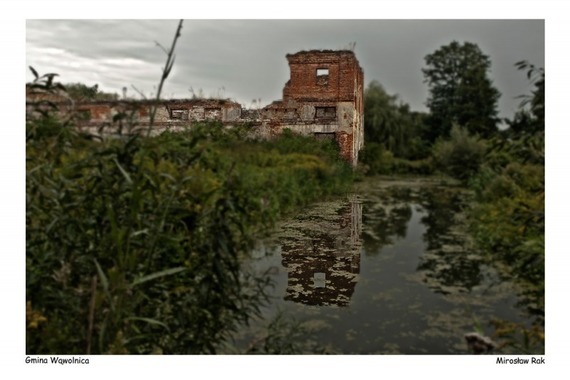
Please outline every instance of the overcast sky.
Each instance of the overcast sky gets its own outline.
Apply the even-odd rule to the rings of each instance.
[[[511,117],[519,102],[515,97],[530,90],[526,76],[514,68],[514,62],[525,60],[544,68],[544,52],[545,30],[543,20],[252,20],[185,20],[176,51],[176,61],[162,97],[191,97],[190,88],[207,96],[232,98],[248,108],[256,98],[264,105],[282,97],[282,88],[290,76],[285,54],[311,49],[347,49],[351,42],[356,42],[355,52],[364,70],[366,83],[377,79],[390,94],[397,94],[415,110],[424,110],[428,93],[421,70],[425,63],[424,57],[454,40],[474,42],[492,61],[490,77],[501,93],[499,108],[501,117]],[[60,74],[62,82],[82,82],[89,85],[99,84],[99,89],[122,94],[122,87],[127,87],[129,96],[137,96],[132,85],[149,95],[155,91],[167,55],[155,43],[170,47],[178,20],[27,20],[26,25],[26,64],[32,66],[40,73],[54,72]]]

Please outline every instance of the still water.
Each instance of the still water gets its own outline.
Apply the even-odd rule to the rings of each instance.
[[[262,310],[262,317],[235,336],[235,343],[245,350],[253,348],[269,328],[284,329],[282,340],[290,343],[300,353],[377,354],[460,354],[469,353],[464,334],[475,331],[491,337],[494,331],[490,321],[501,320],[529,326],[532,320],[518,296],[519,291],[513,283],[501,278],[493,265],[484,261],[475,248],[466,230],[465,211],[468,195],[463,189],[439,185],[437,181],[421,180],[393,181],[377,180],[363,183],[352,194],[333,201],[319,203],[282,222],[273,236],[260,244],[250,265],[256,273],[268,273],[273,283],[268,304]]]

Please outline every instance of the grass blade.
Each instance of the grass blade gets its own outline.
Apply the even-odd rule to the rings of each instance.
[[[109,300],[110,306],[112,311],[113,310],[114,312],[114,304],[113,304],[111,295],[109,289],[109,285],[108,280],[102,269],[96,259],[93,259],[99,276],[100,277],[102,286],[105,293]]]
[[[132,184],[133,182],[130,176],[119,163],[116,158],[113,158],[113,160],[125,178],[129,184]]]
[[[160,321],[154,319],[141,317],[129,317],[125,319],[127,320],[140,321],[145,322],[152,325],[155,325],[163,327],[168,331],[170,331],[168,326],[164,323]]]
[[[142,283],[162,277],[167,276],[181,272],[186,270],[189,268],[183,267],[175,267],[177,268],[173,268],[162,271],[156,272],[149,275],[144,276],[134,280],[131,285],[131,287],[142,284]]]

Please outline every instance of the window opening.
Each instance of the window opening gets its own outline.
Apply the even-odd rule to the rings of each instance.
[[[316,118],[335,118],[336,116],[336,107],[315,107],[315,114]]]
[[[180,120],[188,120],[188,110],[186,109],[171,109],[170,113],[171,119]]]

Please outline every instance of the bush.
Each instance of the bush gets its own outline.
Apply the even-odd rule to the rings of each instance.
[[[484,159],[485,151],[485,145],[475,137],[470,135],[466,129],[458,126],[454,125],[451,131],[450,140],[440,140],[435,143],[433,147],[433,156],[436,167],[443,172],[455,178],[465,182],[477,172]]]
[[[477,203],[472,207],[471,229],[480,247],[495,261],[497,260],[504,263],[503,269],[523,286],[525,295],[525,302],[530,310],[543,318],[544,312],[544,261],[545,257],[544,246],[545,221],[544,202],[544,165],[524,164],[514,161],[495,171],[486,163],[477,175],[471,179],[470,185],[475,192]]]
[[[428,175],[433,174],[434,170],[433,166],[433,162],[431,158],[422,159],[413,161],[404,159],[395,158],[392,165],[392,172],[395,174],[403,174],[424,175]]]
[[[362,165],[366,167],[366,174],[370,175],[383,174],[392,174],[394,157],[392,153],[384,148],[382,144],[372,142],[365,144],[364,149],[360,152],[359,157]]]

